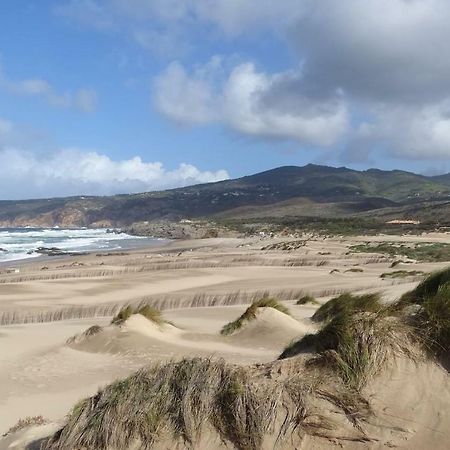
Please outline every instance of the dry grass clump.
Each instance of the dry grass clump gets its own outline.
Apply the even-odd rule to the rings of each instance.
[[[69,338],[66,342],[68,345],[84,341],[84,340],[96,335],[103,331],[103,327],[102,327],[98,325],[93,325],[82,333],[76,335]]]
[[[289,310],[282,304],[276,299],[267,297],[256,301],[250,305],[247,309],[239,318],[234,321],[227,324],[222,328],[221,333],[223,335],[229,335],[240,329],[247,322],[256,319],[258,309],[261,308],[268,307],[273,308],[285,314],[290,315]]]
[[[312,296],[310,295],[306,295],[297,300],[296,305],[303,305],[310,304],[317,305],[321,304]]]
[[[139,314],[158,325],[161,325],[167,322],[163,318],[161,311],[149,305],[145,305],[140,307],[134,308],[130,305],[128,305],[120,310],[118,314],[112,319],[112,324],[120,324],[126,321],[130,317],[134,314]]]
[[[351,268],[344,271],[346,273],[350,272],[353,273],[363,273],[364,271],[363,269],[359,268]]]
[[[125,449],[134,443],[145,449],[151,448],[159,441],[168,439],[191,446],[198,442],[201,434],[209,429],[215,431],[221,439],[230,442],[238,449],[260,449],[265,434],[271,432],[282,400],[282,386],[272,381],[253,383],[249,372],[243,368],[226,364],[223,360],[213,361],[209,359],[194,358],[170,363],[162,366],[143,369],[124,380],[111,384],[94,396],[79,403],[72,411],[65,426],[46,443],[46,449]]]
[[[194,358],[143,369],[124,380],[111,384],[92,397],[79,402],[68,416],[65,426],[43,444],[43,450],[100,450],[136,448],[145,449],[156,448],[162,442],[165,448],[196,448],[203,437],[212,449],[214,441],[239,450],[258,450],[264,448],[283,447],[283,441],[289,436],[289,444],[296,442],[299,446],[305,434],[333,438],[331,431],[335,424],[323,414],[331,410],[345,415],[354,431],[350,440],[370,441],[361,427],[371,413],[369,403],[357,392],[349,389],[342,384],[327,384],[324,380],[305,373],[297,373],[283,379],[268,376],[264,369],[246,368],[228,364],[221,360]],[[314,406],[317,401],[324,407],[322,411]]]
[[[397,271],[381,273],[380,278],[384,279],[389,278],[403,278],[417,276],[422,275],[425,273],[422,271],[418,271],[414,270],[410,271],[404,270],[397,270]]]
[[[328,320],[346,311],[350,312],[355,311],[360,311],[375,312],[380,311],[383,307],[380,297],[378,293],[358,295],[353,295],[348,292],[330,300],[319,308],[312,317],[313,321],[320,322]]]
[[[49,421],[42,416],[40,415],[38,416],[30,416],[23,419],[21,419],[5,433],[5,436],[22,430],[31,426],[36,426],[45,425],[49,423]]]
[[[343,310],[323,326],[321,330],[315,335],[308,335],[284,350],[280,356],[280,360],[310,350],[315,351],[319,353],[311,360],[311,364],[336,374],[348,385],[358,390],[364,386],[374,376],[387,366],[389,360],[398,355],[404,355],[415,360],[420,356],[415,343],[417,339],[414,328],[405,323],[401,319],[388,315],[386,311],[372,312],[363,312],[347,310]]]

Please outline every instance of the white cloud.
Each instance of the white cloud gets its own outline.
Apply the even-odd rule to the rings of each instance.
[[[437,159],[446,160],[450,159],[450,100],[446,100],[440,103],[420,108],[411,108],[386,106],[380,107],[376,110],[376,116],[371,123],[362,124],[354,134],[355,144],[357,146],[363,142],[370,147],[374,143],[384,143],[389,153],[397,157],[406,157],[414,159]]]
[[[3,198],[8,199],[79,195],[106,195],[118,193],[139,192],[183,186],[199,183],[213,182],[229,178],[228,174],[225,170],[211,171],[202,171],[193,165],[184,163],[175,169],[171,170],[166,169],[161,162],[145,162],[139,156],[126,160],[116,161],[105,155],[94,151],[88,152],[77,149],[66,149],[50,154],[38,156],[34,153],[13,147],[3,147],[0,151],[0,190]]]
[[[173,57],[180,42],[186,48],[198,43],[199,29],[205,37],[224,38],[238,45],[242,36],[282,36],[277,45],[287,45],[294,60],[291,70],[276,74],[269,68],[257,68],[250,63],[237,64],[231,69],[217,68],[214,74],[202,75],[200,67],[172,63],[156,80],[154,94],[156,104],[162,113],[176,122],[197,125],[208,123],[220,123],[237,132],[253,136],[296,140],[301,143],[327,147],[347,141],[348,146],[359,144],[365,147],[353,155],[369,154],[372,148],[379,149],[381,145],[392,154],[406,158],[449,158],[447,106],[450,102],[450,58],[448,50],[450,39],[450,2],[445,0],[230,0],[71,0],[57,6],[61,14],[102,29],[113,29],[134,40],[140,45]],[[258,42],[245,39],[245,49]]]
[[[157,79],[154,86],[154,95],[156,104],[160,111],[170,119],[183,124],[204,124],[216,122],[223,123],[231,129],[252,136],[294,139],[304,143],[322,146],[329,146],[337,142],[347,128],[347,112],[345,104],[337,92],[326,99],[317,100],[296,92],[293,105],[281,105],[266,97],[279,82],[297,75],[290,73],[267,74],[257,71],[252,63],[242,63],[233,68],[230,73],[226,74],[220,58],[214,57],[206,66],[197,66],[190,75],[179,62],[172,63]]]
[[[217,97],[213,91],[213,87],[208,77],[204,77],[199,73],[191,77],[180,63],[174,62],[167,67],[166,71],[155,80],[154,87],[154,94],[156,103],[160,111],[172,120],[181,124],[203,124],[214,121],[218,118],[216,109],[217,105]]]
[[[55,107],[69,109],[75,109],[84,112],[93,112],[97,104],[97,95],[94,89],[81,88],[73,92],[59,92],[47,81],[43,79],[35,78],[23,80],[12,80],[6,76],[0,63],[0,89],[15,95],[22,96],[43,98],[49,104]]]

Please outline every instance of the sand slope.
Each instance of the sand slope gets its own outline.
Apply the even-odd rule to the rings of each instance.
[[[194,333],[180,329],[170,324],[158,325],[139,314],[135,314],[119,325],[111,325],[102,328],[99,332],[92,334],[85,332],[69,339],[67,343],[68,346],[79,351],[93,353],[106,353],[141,357],[147,360],[150,356],[155,361],[178,358],[185,356],[223,356],[235,362],[241,362],[247,358],[253,361],[265,362],[275,357],[278,353],[251,347],[243,349],[232,342],[226,342],[224,338],[216,334],[200,333]]]
[[[251,347],[277,349],[282,349],[293,340],[301,338],[306,334],[314,332],[315,328],[311,322],[306,320],[301,323],[290,316],[270,307],[264,307],[257,310],[255,319],[244,322],[243,327],[225,338],[228,342]]]

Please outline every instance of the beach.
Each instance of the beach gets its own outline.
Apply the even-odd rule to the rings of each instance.
[[[290,341],[316,330],[310,319],[317,306],[294,304],[303,295],[312,295],[321,303],[344,292],[362,293],[380,292],[388,303],[415,286],[422,277],[416,273],[427,273],[446,267],[447,262],[415,262],[406,258],[349,251],[362,242],[449,243],[449,235],[444,232],[420,236],[328,237],[305,235],[301,239],[261,236],[245,238],[220,238],[164,242],[160,245],[121,251],[104,251],[83,255],[31,260],[16,263],[19,273],[0,273],[0,425],[0,433],[4,433],[21,418],[41,415],[54,423],[59,423],[74,404],[114,380],[128,375],[146,364],[179,359],[188,356],[221,357],[230,362],[243,365],[265,363],[276,359]],[[278,298],[288,307],[295,323],[285,322],[278,316],[265,318],[239,336],[220,336],[220,330],[225,324],[237,318],[252,301],[265,296]],[[148,329],[136,320],[118,331],[110,327],[111,318],[126,304],[138,305],[145,303],[157,307],[175,328],[164,332]],[[67,345],[67,340],[95,325],[105,327],[106,336]],[[380,275],[400,270],[415,271],[415,275],[398,278]],[[277,335],[277,328],[289,331]],[[393,269],[392,262],[402,260]]]

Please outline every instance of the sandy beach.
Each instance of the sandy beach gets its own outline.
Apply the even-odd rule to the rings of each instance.
[[[150,363],[195,356],[218,356],[237,364],[265,363],[274,360],[291,341],[315,330],[310,318],[318,306],[294,304],[302,295],[311,294],[321,303],[342,292],[381,292],[385,301],[392,301],[416,285],[421,277],[416,275],[403,278],[380,278],[381,274],[401,269],[419,271],[427,273],[445,267],[446,263],[403,262],[391,269],[392,262],[398,258],[375,254],[350,252],[349,247],[363,241],[408,242],[449,242],[450,234],[435,234],[420,236],[388,236],[344,238],[326,238],[309,235],[300,240],[262,237],[248,238],[225,238],[164,242],[161,246],[107,254],[99,253],[74,257],[17,262],[20,273],[0,274],[0,424],[0,434],[4,433],[21,418],[40,415],[57,424],[78,400],[95,393],[97,389]],[[292,313],[288,322],[277,315],[262,317],[255,326],[236,336],[220,336],[220,330],[225,324],[237,318],[255,298],[261,297],[263,292],[282,300]],[[151,330],[136,319],[119,330],[110,327],[111,317],[125,304],[138,304],[144,301],[159,308],[174,327],[165,331]],[[67,344],[67,340],[95,325],[104,327],[105,332],[88,340]],[[292,250],[266,249],[274,244],[301,240],[302,245]],[[0,448],[22,448],[20,442],[15,447],[9,443]]]

